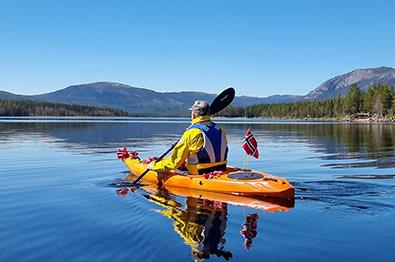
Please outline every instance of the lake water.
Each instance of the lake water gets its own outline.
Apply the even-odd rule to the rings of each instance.
[[[240,143],[247,129],[251,128],[259,143],[260,159],[249,161],[249,167],[288,179],[296,188],[295,202],[287,206],[288,211],[271,212],[223,202],[178,195],[163,189],[129,191],[122,187],[122,179],[128,175],[126,167],[116,157],[115,149],[124,146],[138,151],[142,157],[161,154],[179,137],[188,125],[189,119],[143,118],[108,119],[68,118],[1,118],[0,126],[0,261],[190,261],[204,259],[215,261],[285,261],[289,259],[296,261],[360,261],[393,260],[395,227],[395,124],[358,124],[250,121],[246,120],[218,120],[228,135],[230,165],[241,166],[245,158]],[[256,236],[247,241],[240,233],[247,216],[258,214]]]

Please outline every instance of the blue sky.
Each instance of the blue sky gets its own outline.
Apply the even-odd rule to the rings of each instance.
[[[260,1],[246,0],[234,1],[230,0],[132,1],[114,0],[110,1],[0,0],[0,90],[21,94],[36,94],[62,89],[69,85],[100,81],[113,81],[160,91],[174,91],[189,90],[216,93],[229,86],[235,87],[239,95],[266,96],[276,94],[305,94],[329,78],[359,68],[383,66],[395,66],[395,1],[339,0]]]

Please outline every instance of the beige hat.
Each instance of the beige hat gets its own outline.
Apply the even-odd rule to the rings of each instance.
[[[188,109],[190,110],[197,115],[201,116],[204,115],[209,115],[210,113],[210,106],[206,101],[202,100],[199,100],[195,101],[191,108]]]

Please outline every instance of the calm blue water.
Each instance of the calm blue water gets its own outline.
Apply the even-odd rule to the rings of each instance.
[[[252,260],[279,261],[290,259],[297,261],[355,261],[392,260],[395,230],[395,125],[355,125],[326,123],[270,122],[238,120],[219,121],[226,130],[230,146],[229,160],[232,165],[241,166],[245,158],[239,144],[247,128],[251,128],[259,143],[261,156],[259,160],[250,160],[250,167],[286,178],[297,188],[295,203],[287,212],[271,212],[224,203],[177,195],[164,189],[149,191],[144,188],[120,197],[116,192],[123,178],[128,175],[126,167],[116,158],[115,149],[122,146],[138,150],[142,156],[159,155],[174,142],[188,125],[188,119],[167,119],[125,118],[121,120],[74,118],[64,120],[39,118],[1,118],[0,126],[0,261],[7,261],[181,261],[191,261],[205,258],[214,261],[248,261]],[[249,250],[244,247],[245,238],[240,234],[247,215],[259,214],[256,233]]]

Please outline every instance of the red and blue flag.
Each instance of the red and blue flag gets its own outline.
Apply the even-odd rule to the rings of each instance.
[[[256,140],[250,129],[248,129],[242,142],[242,148],[245,150],[246,154],[255,157],[257,160],[259,156],[258,145]]]

